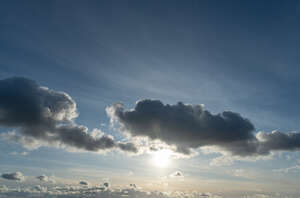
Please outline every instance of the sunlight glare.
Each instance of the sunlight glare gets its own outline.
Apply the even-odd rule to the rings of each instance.
[[[169,150],[160,150],[156,152],[155,152],[153,156],[153,161],[154,165],[158,167],[163,168],[168,166],[170,162],[171,151]]]

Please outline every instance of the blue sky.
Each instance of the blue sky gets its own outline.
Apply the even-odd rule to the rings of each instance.
[[[137,101],[144,99],[155,99],[167,104],[175,104],[180,101],[186,104],[204,104],[205,108],[214,114],[229,110],[237,113],[250,120],[255,127],[255,134],[260,131],[268,133],[277,130],[283,133],[298,131],[299,88],[300,38],[300,2],[292,0],[288,1],[234,1],[67,1],[51,1],[47,2],[35,1],[8,1],[0,3],[0,80],[18,76],[33,80],[42,86],[69,94],[76,103],[79,115],[75,122],[91,129],[98,128],[120,141],[124,138],[121,131],[110,128],[110,119],[105,109],[115,103],[122,102],[126,109],[134,108]],[[258,187],[267,192],[278,191],[298,196],[296,186],[299,181],[299,167],[287,172],[283,169],[298,166],[300,158],[299,152],[275,152],[272,159],[262,159],[255,161],[235,160],[227,165],[211,166],[213,161],[220,153],[206,154],[202,153],[187,159],[173,159],[168,168],[154,168],[150,154],[131,156],[117,152],[108,153],[104,155],[90,152],[69,152],[63,149],[47,146],[28,151],[21,145],[1,140],[0,149],[0,173],[20,171],[29,177],[44,174],[74,181],[82,179],[97,182],[96,172],[101,181],[105,178],[109,178],[113,184],[122,185],[129,183],[151,183],[178,170],[184,173],[184,182],[175,182],[170,179],[168,189],[183,189],[222,192],[216,187],[220,182],[225,185],[223,190],[227,192],[237,192],[233,184],[246,185],[240,189],[252,191]],[[1,133],[5,133],[13,128],[2,127]],[[206,185],[208,190],[196,184],[200,182]],[[0,183],[10,182],[0,178]]]

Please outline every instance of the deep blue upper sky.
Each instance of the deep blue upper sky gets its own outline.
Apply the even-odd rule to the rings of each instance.
[[[143,98],[156,98],[171,103],[179,101],[190,103],[202,103],[217,112],[227,109],[239,112],[253,121],[259,129],[268,130],[278,129],[285,130],[295,130],[300,98],[298,81],[300,56],[298,56],[300,41],[299,37],[300,29],[299,23],[300,13],[299,1],[191,1],[187,2],[181,1],[94,1],[85,2],[59,1],[41,2],[37,1],[8,1],[0,5],[0,56],[1,64],[0,77],[23,76],[33,79],[48,87],[67,92],[77,101],[81,115],[80,119],[95,127],[100,120],[105,121],[104,107],[112,103],[121,101],[132,106],[136,100]]]

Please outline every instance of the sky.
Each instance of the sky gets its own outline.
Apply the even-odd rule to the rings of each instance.
[[[300,46],[300,1],[236,0],[196,0],[182,1],[177,0],[83,1],[20,1],[12,0],[0,2],[0,197],[65,197],[86,195],[92,197],[187,197],[299,197],[300,159],[299,104]]]

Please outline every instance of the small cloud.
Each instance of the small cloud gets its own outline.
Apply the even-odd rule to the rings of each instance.
[[[111,187],[109,186],[111,185],[107,182],[104,182],[103,186],[107,188]]]
[[[55,182],[55,181],[53,177],[51,177],[53,176],[49,177],[45,175],[39,175],[41,176],[37,176],[36,178],[41,181],[44,182],[56,183]]]
[[[135,188],[133,189],[137,188],[137,185],[135,184],[131,184],[129,185],[131,188]]]
[[[175,171],[174,173],[170,174],[171,179],[172,178],[176,177],[176,178],[180,177],[180,178],[184,177],[183,173],[180,171]]]
[[[9,180],[22,181],[24,181],[25,178],[21,172],[16,172],[14,173],[6,173],[2,174],[2,178]]]
[[[90,184],[86,181],[80,181],[79,184],[81,185],[88,186]]]

